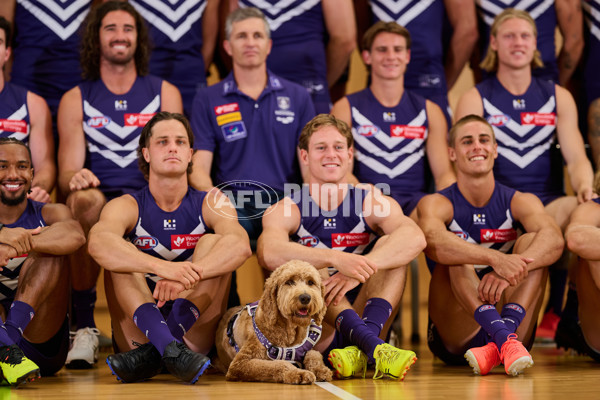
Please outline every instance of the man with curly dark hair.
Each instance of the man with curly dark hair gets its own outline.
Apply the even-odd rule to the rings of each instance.
[[[63,97],[59,106],[58,125],[60,142],[58,152],[59,174],[59,189],[73,213],[87,232],[98,219],[101,211],[108,199],[136,191],[145,185],[144,177],[137,167],[136,146],[143,126],[157,111],[183,112],[180,93],[173,85],[156,77],[148,75],[148,47],[147,30],[141,17],[131,5],[125,2],[110,1],[93,8],[88,16],[82,44],[82,69],[86,81],[67,92]],[[95,287],[100,267],[88,256],[86,248],[82,248],[71,261],[73,315],[76,320],[76,335],[66,363],[68,367],[90,368],[97,357],[98,340],[93,315],[96,296]]]

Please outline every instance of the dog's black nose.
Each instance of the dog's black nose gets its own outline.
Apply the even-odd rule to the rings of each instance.
[[[311,296],[308,294],[301,294],[299,297],[301,304],[305,305],[309,303],[311,299]]]

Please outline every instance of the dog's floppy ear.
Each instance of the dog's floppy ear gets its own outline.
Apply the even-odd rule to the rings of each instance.
[[[260,300],[260,306],[262,310],[265,320],[269,326],[274,326],[276,325],[279,312],[277,304],[277,297],[279,289],[278,283],[279,279],[275,278],[279,275],[275,271],[266,281],[264,287],[263,293]]]
[[[312,317],[317,325],[321,326],[327,310],[327,308],[325,300],[325,289],[326,291],[324,284],[319,280],[320,284],[321,294],[321,300],[322,306],[320,310]]]

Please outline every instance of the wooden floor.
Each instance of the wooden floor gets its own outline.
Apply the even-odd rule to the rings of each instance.
[[[421,264],[419,284],[419,330],[422,344],[411,345],[407,339],[403,340],[403,347],[415,350],[419,359],[408,374],[404,382],[385,379],[375,381],[371,379],[373,371],[369,371],[367,379],[359,378],[322,385],[298,386],[275,384],[225,382],[224,376],[209,371],[194,385],[183,384],[169,375],[160,375],[147,382],[134,384],[124,384],[117,382],[104,361],[108,353],[101,353],[98,365],[93,370],[77,371],[63,369],[54,377],[48,377],[16,389],[0,388],[0,400],[11,399],[105,399],[115,397],[127,399],[197,399],[228,400],[233,398],[247,400],[284,399],[288,400],[363,399],[369,400],[398,399],[501,399],[520,400],[539,399],[582,400],[599,399],[600,365],[587,357],[570,355],[551,347],[534,346],[532,353],[535,365],[519,377],[508,377],[501,366],[485,377],[475,376],[468,367],[449,367],[434,359],[424,342],[425,338],[427,289],[429,277],[428,273]],[[109,334],[111,325],[100,285],[96,321],[102,332]],[[410,332],[410,285],[407,286],[403,301],[402,322],[406,333]],[[251,277],[260,282],[254,267],[245,267],[241,269],[242,280],[247,283]],[[259,288],[245,287],[243,301]]]

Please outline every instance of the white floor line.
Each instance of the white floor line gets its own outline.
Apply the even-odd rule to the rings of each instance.
[[[316,382],[315,384],[319,386],[323,389],[344,400],[361,400],[359,397],[355,396],[336,386],[328,382]]]

